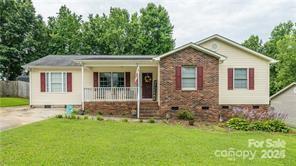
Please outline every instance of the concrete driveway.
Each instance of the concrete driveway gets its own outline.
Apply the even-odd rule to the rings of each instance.
[[[0,131],[6,130],[12,128],[31,123],[47,119],[51,117],[53,117],[58,114],[64,114],[65,110],[64,108],[30,108],[27,106],[23,106],[19,107],[10,107],[0,108]]]

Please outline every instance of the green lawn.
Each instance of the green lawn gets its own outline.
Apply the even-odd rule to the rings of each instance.
[[[85,120],[52,119],[2,132],[1,135],[1,165],[102,165],[205,165],[292,165],[296,163],[296,135],[288,134],[279,134],[259,132],[229,132],[210,128],[206,129],[188,128],[178,126],[163,124],[153,124],[133,122],[124,122]],[[248,139],[264,140],[269,138],[274,140],[279,139],[286,141],[285,155],[285,159],[261,159],[261,149],[248,148]],[[250,160],[239,158],[233,161],[226,158],[219,158],[214,155],[215,150],[226,150],[232,148],[243,150],[257,150],[257,154],[255,160]]]
[[[17,106],[28,105],[29,103],[29,99],[23,98],[22,98],[6,97],[4,98],[0,98],[0,107],[8,107]]]

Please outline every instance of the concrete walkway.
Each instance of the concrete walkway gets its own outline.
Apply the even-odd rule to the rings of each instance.
[[[27,106],[22,106],[18,107],[5,107],[0,108],[0,131],[1,131],[16,127],[35,122],[47,119],[51,117],[53,117],[58,114],[64,114],[65,110],[64,108],[30,108]]]

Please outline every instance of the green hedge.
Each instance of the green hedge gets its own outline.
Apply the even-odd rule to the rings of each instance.
[[[287,127],[285,123],[279,120],[274,120],[256,121],[250,121],[240,118],[233,118],[226,122],[227,127],[238,130],[251,131],[258,131],[277,132],[281,132],[285,133],[289,132],[289,128]]]

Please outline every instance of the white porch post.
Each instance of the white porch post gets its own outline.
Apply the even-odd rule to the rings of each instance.
[[[32,106],[32,76],[31,72],[32,74],[32,69],[29,68],[28,70],[29,72],[29,104],[31,108]]]
[[[84,109],[84,67],[82,63],[81,62],[82,67],[81,65],[81,103],[82,101],[81,105],[83,111]]]
[[[140,116],[140,67],[141,66],[137,65],[137,71],[138,69],[137,75],[138,79],[137,80],[138,89],[137,94],[137,117],[139,120]]]

